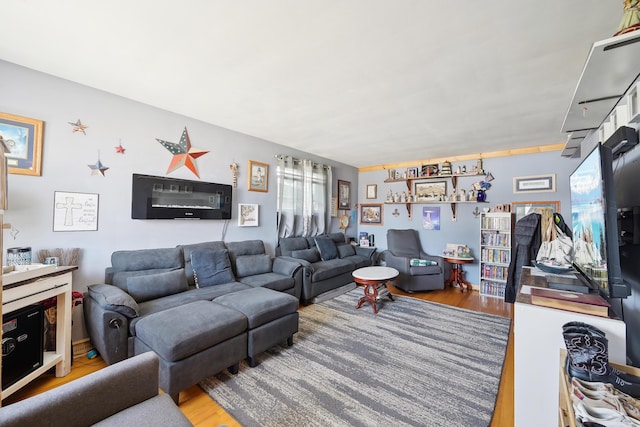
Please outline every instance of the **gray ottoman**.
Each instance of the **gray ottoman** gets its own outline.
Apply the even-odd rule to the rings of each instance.
[[[254,368],[257,364],[257,355],[274,346],[281,343],[287,346],[293,345],[293,334],[298,331],[299,316],[298,312],[299,300],[291,295],[265,288],[254,288],[223,295],[215,299],[216,303],[232,308],[241,312],[248,318],[248,336],[247,357],[248,365]]]
[[[159,387],[178,403],[180,391],[228,368],[233,373],[237,373],[239,362],[247,357],[247,318],[239,311],[211,301],[197,301],[155,313],[139,320],[136,325],[135,354],[154,351],[160,358]]]

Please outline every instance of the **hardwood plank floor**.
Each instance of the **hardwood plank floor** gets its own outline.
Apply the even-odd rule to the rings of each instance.
[[[391,292],[395,294],[406,295],[426,300],[476,311],[513,318],[513,305],[504,303],[501,299],[482,296],[476,291],[462,293],[459,288],[448,288],[444,290],[412,294],[406,293],[390,285]],[[180,408],[193,424],[198,427],[224,426],[231,427],[241,426],[236,421],[212,400],[197,385],[189,388],[180,393]],[[57,378],[51,374],[45,374],[3,401],[3,406],[11,403],[45,391],[99,369],[105,366],[104,361],[99,357],[91,360],[84,358],[75,360],[70,374],[63,378]],[[514,406],[513,388],[514,384],[513,339],[513,326],[512,326],[493,420],[490,426],[495,427],[512,426],[514,418],[513,410]]]

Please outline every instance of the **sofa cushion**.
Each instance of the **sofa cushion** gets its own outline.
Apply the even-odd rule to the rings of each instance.
[[[111,261],[114,271],[131,271],[161,269],[170,269],[183,267],[182,252],[180,248],[159,248],[155,249],[127,250],[112,252]]]
[[[191,252],[191,263],[194,273],[195,284],[198,288],[223,284],[235,281],[235,277],[232,271],[227,249],[220,250],[200,249]]]
[[[435,275],[442,274],[442,267],[436,264],[431,266],[409,266],[409,274],[412,276],[431,275]]]
[[[291,277],[273,273],[264,273],[255,275],[247,276],[240,279],[241,283],[249,285],[256,288],[261,287],[283,292],[294,288],[295,284],[295,280]]]
[[[312,282],[318,282],[327,279],[329,279],[344,273],[350,272],[354,270],[354,264],[348,260],[336,259],[338,258],[332,260],[319,262],[312,264],[314,271],[312,274]]]
[[[297,250],[307,249],[311,246],[308,243],[306,238],[302,237],[289,237],[287,238],[282,238],[279,243],[279,248],[281,256],[291,256],[292,251]]]
[[[333,259],[338,258],[338,252],[334,241],[328,237],[320,236],[315,238],[316,246],[318,250],[323,261],[327,261]]]
[[[195,285],[195,280],[193,270],[191,263],[191,253],[196,250],[201,250],[205,249],[212,250],[225,250],[226,248],[224,242],[220,241],[210,241],[206,242],[183,245],[179,245],[176,247],[181,249],[183,253],[183,258],[185,273],[189,286]]]
[[[339,253],[339,258],[344,258],[355,255],[356,253],[355,248],[353,245],[349,244],[340,244],[342,245],[337,245],[338,255]]]
[[[243,277],[272,272],[272,262],[271,257],[267,254],[262,254],[260,255],[246,255],[237,257],[235,263],[236,273],[238,277]]]
[[[123,290],[115,286],[106,284],[96,284],[88,286],[88,290],[89,296],[99,304],[102,308],[118,312],[129,318],[133,318],[138,316],[138,305],[132,297]]]
[[[320,260],[320,255],[316,247],[312,248],[306,249],[291,251],[291,257],[305,260],[311,263],[316,262]]]
[[[134,298],[136,302],[142,302],[153,299],[182,292],[188,289],[186,278],[184,274],[184,269],[180,268],[172,271],[161,273],[127,278],[127,292]]]

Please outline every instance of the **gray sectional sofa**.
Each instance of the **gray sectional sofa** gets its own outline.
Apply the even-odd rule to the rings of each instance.
[[[303,269],[301,303],[306,304],[311,302],[315,297],[353,282],[352,272],[358,268],[369,266],[374,263],[375,248],[361,247],[352,245],[346,242],[344,234],[340,233],[332,233],[324,235],[309,237],[293,237],[281,238],[276,252],[279,258],[297,262]]]
[[[269,288],[290,294],[299,299],[301,294],[302,274],[299,264],[283,259],[271,259],[265,252],[264,244],[260,239],[230,245],[229,249],[223,241],[206,242],[169,248],[114,251],[111,258],[112,266],[105,269],[105,284],[90,285],[83,304],[86,325],[93,345],[109,365],[134,355],[134,338],[136,334],[136,324],[147,316],[169,309],[201,300],[209,301],[226,294],[256,287]],[[198,250],[228,251],[229,258],[234,260],[231,267],[236,279],[214,286],[196,287],[191,255]]]

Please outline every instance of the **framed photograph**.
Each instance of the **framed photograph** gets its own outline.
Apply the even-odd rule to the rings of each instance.
[[[267,164],[249,160],[249,165],[248,190],[251,191],[264,192],[268,192],[268,177],[269,165]]]
[[[360,204],[360,224],[369,225],[383,225],[383,204]]]
[[[407,168],[406,173],[406,177],[409,178],[416,178],[420,176],[420,169],[417,167],[413,167],[411,168]]]
[[[0,140],[6,145],[10,152],[6,154],[8,173],[37,176],[41,176],[43,133],[43,121],[0,112]]]
[[[418,201],[440,201],[446,199],[446,181],[427,181],[425,182],[415,182],[414,189],[414,193],[416,196]]]
[[[338,209],[350,209],[350,182],[348,181],[338,180]]]
[[[369,199],[376,199],[377,197],[377,185],[375,184],[370,184],[366,186],[366,198]]]
[[[259,226],[259,204],[246,204],[238,203],[238,227],[244,227]]]
[[[529,214],[538,212],[543,208],[551,208],[555,212],[560,212],[560,201],[524,201],[520,202],[511,202],[511,211],[514,212],[516,222],[520,219]]]
[[[53,232],[70,231],[98,231],[98,220],[99,198],[98,194],[54,191]]]
[[[429,207],[423,207],[423,228],[430,230],[440,230],[440,207],[435,207],[431,206]]]
[[[548,174],[546,175],[526,176],[513,178],[513,193],[525,193],[548,192],[556,192],[556,185],[555,174]]]

